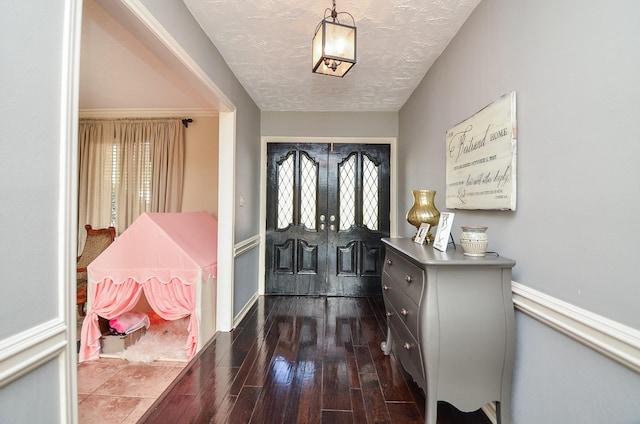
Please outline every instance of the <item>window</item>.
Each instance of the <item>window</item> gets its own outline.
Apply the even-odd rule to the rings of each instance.
[[[104,168],[106,180],[110,181],[111,193],[111,208],[110,225],[117,227],[118,221],[118,209],[134,201],[143,211],[151,211],[151,180],[153,173],[153,164],[151,160],[151,147],[148,141],[137,143],[131,148],[127,149],[114,141],[111,147],[111,157]],[[128,193],[128,189],[133,188],[133,193]],[[129,157],[125,154],[129,151]],[[134,180],[128,182],[128,178]],[[132,197],[135,193],[138,196]]]

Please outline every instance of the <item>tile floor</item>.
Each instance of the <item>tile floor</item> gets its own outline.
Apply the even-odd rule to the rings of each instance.
[[[186,362],[164,362],[158,361],[148,364],[130,363],[123,359],[100,358],[99,360],[85,362],[78,365],[78,412],[80,424],[91,424],[95,423],[106,424],[122,424],[136,423],[137,421],[180,373],[186,365]]]
[[[113,358],[101,358],[96,361],[90,361],[78,364],[78,415],[80,424],[134,424],[143,415],[186,366],[188,362],[170,362],[156,361],[150,364],[130,363],[126,360]],[[80,333],[82,318],[78,318],[78,338]]]

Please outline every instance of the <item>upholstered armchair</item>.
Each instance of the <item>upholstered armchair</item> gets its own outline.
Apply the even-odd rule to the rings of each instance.
[[[98,229],[94,229],[89,225],[85,225],[87,236],[85,244],[82,253],[77,259],[77,303],[78,313],[81,317],[85,315],[85,307],[87,299],[87,266],[105,250],[115,239],[116,231],[114,227]]]

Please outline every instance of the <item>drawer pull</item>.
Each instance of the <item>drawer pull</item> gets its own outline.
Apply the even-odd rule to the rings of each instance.
[[[413,279],[412,279],[411,275],[406,275],[405,280],[407,283],[411,283]]]
[[[409,342],[405,342],[403,345],[403,348],[408,351],[413,347]]]
[[[387,259],[386,264],[389,266],[391,266],[393,262],[392,261],[391,259]]]
[[[383,290],[386,291],[388,291],[389,287],[388,285],[384,284],[383,286]]]
[[[386,317],[389,318],[393,315],[391,312],[386,312]]]
[[[402,308],[400,312],[400,314],[404,316],[404,317],[408,316],[408,310],[407,310],[404,308]]]

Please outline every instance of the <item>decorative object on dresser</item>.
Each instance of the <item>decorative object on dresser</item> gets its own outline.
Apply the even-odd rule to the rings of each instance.
[[[425,394],[425,424],[437,424],[437,401],[446,401],[463,411],[477,410],[489,402],[496,401],[498,424],[510,424],[511,386],[515,346],[515,322],[511,288],[511,271],[516,261],[502,257],[468,257],[457,251],[441,252],[430,246],[419,245],[406,238],[382,238],[387,248],[382,281],[388,328],[387,339],[381,345],[385,354],[394,353]]]
[[[421,224],[426,223],[433,227],[439,224],[440,213],[436,207],[434,200],[436,192],[435,190],[413,190],[414,203],[408,212],[406,218],[409,223],[417,228],[419,232]],[[430,231],[427,231],[426,239],[427,243],[433,242],[433,236]]]
[[[468,256],[481,257],[485,256],[488,244],[488,237],[486,233],[487,227],[483,226],[462,226],[462,231],[460,241],[464,254]]]
[[[435,238],[433,243],[433,247],[443,252],[447,250],[448,244],[450,238],[450,234],[455,214],[450,212],[443,212],[440,217],[437,229]],[[454,247],[455,249],[455,242]]]
[[[418,229],[417,234],[413,237],[413,241],[418,244],[425,244],[427,235],[429,231],[430,227],[430,224],[426,223],[422,223]]]

